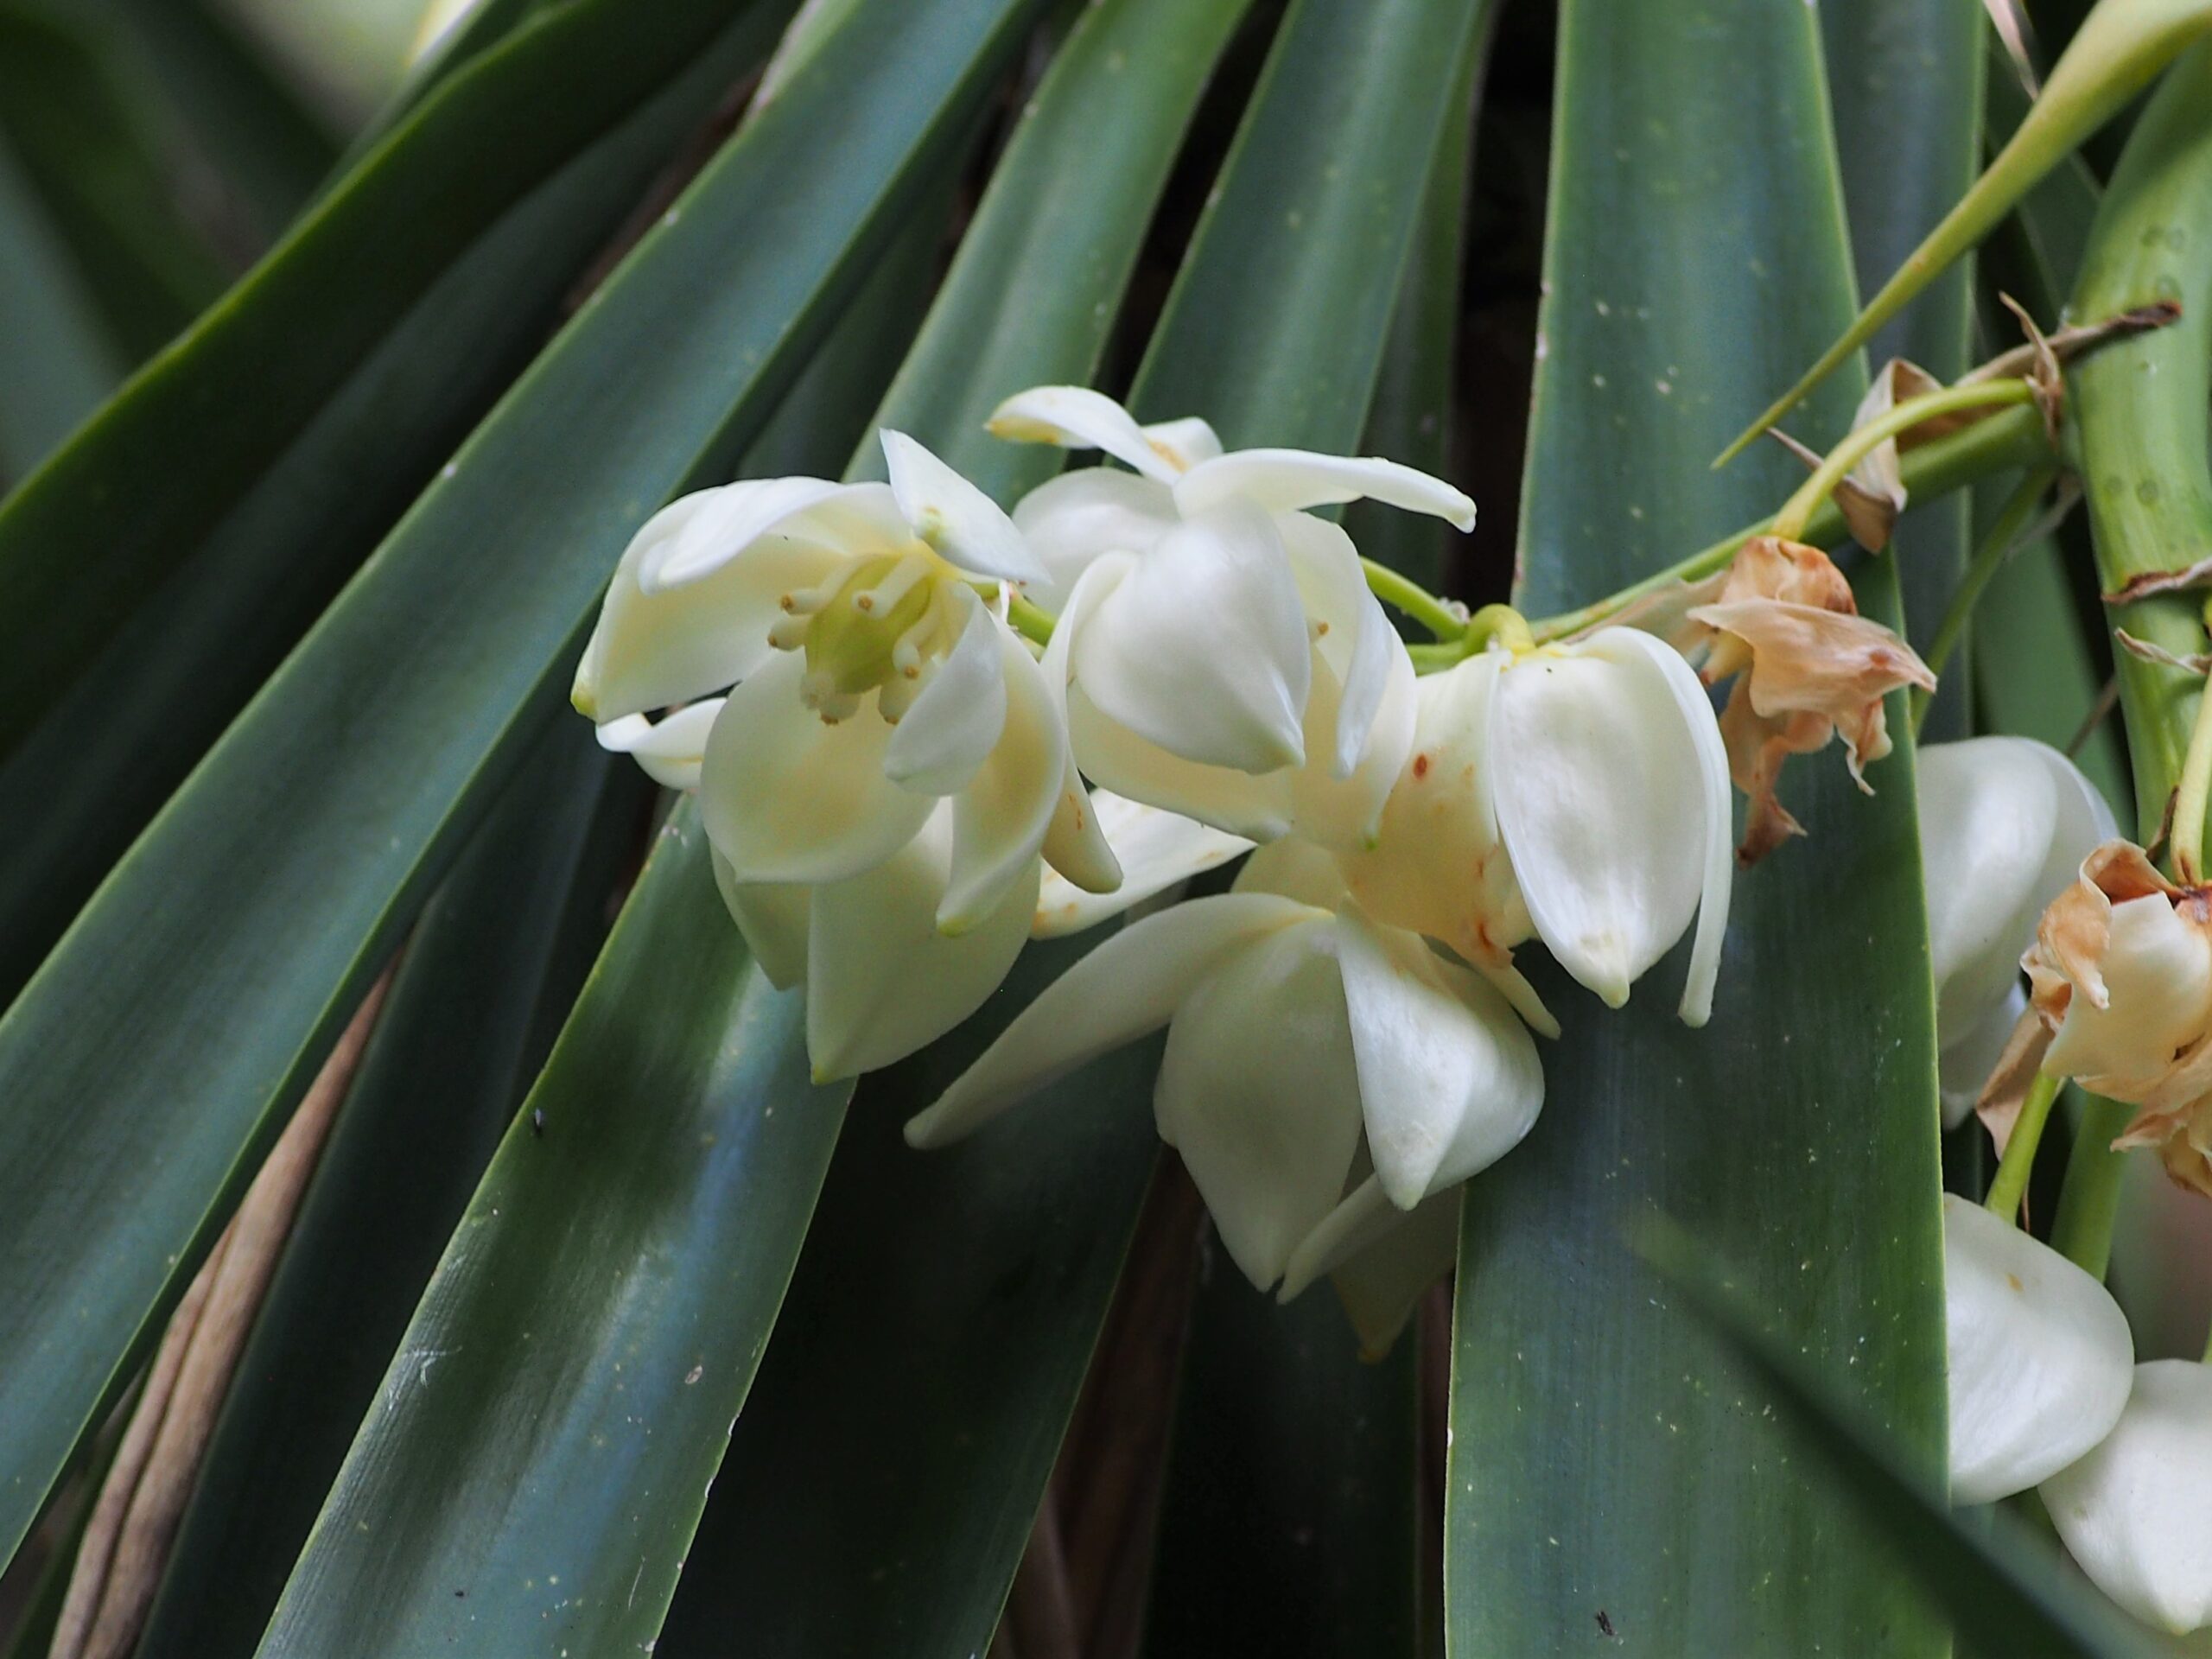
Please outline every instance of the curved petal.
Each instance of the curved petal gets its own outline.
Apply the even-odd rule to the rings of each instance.
[[[890,487],[905,519],[917,537],[962,571],[1006,581],[1029,582],[1045,580],[1048,573],[1008,516],[989,497],[911,436],[887,427],[879,435],[887,461]]]
[[[1177,526],[1142,555],[1072,630],[1072,678],[1097,709],[1147,742],[1191,761],[1260,773],[1304,762],[1303,719],[1312,677],[1304,610],[1280,538],[1267,515],[1233,507]]]
[[[957,938],[945,935],[936,924],[954,855],[951,809],[940,805],[918,835],[893,856],[860,875],[817,887],[813,896],[808,957],[807,1032],[809,1052],[817,1082],[879,1070],[925,1046],[972,1014],[1002,982],[1025,944],[1036,894],[1035,867],[1005,891],[999,906]]]
[[[648,777],[664,787],[687,791],[697,786],[707,738],[727,699],[715,696],[675,710],[658,722],[648,721],[643,715],[630,715],[596,727],[595,736],[601,747],[610,753],[631,754]]]
[[[797,654],[783,653],[733,691],[709,739],[697,797],[708,835],[740,882],[823,882],[852,876],[882,861],[909,842],[930,814],[934,800],[893,785],[883,773],[884,755],[893,730],[869,708],[834,726],[824,722],[799,702],[798,683],[805,664]]]
[[[1052,443],[1072,449],[1096,448],[1116,458],[1147,477],[1171,484],[1182,470],[1176,461],[1160,451],[1120,404],[1090,389],[1068,385],[1032,387],[1001,402],[985,424],[993,435],[1013,441]]]
[[[803,476],[754,480],[710,493],[716,498],[713,508],[685,522],[682,534],[660,540],[641,557],[638,569],[639,586],[647,595],[656,595],[704,579],[767,540],[807,543],[842,556],[867,555],[902,549],[914,537],[889,488],[881,483],[838,484]]]
[[[1189,416],[1145,425],[1139,429],[1150,447],[1179,471],[1219,456],[1224,452],[1218,434],[1204,417]]]
[[[1343,778],[1317,759],[1287,774],[1297,834],[1344,854],[1376,845],[1390,797],[1412,753],[1417,714],[1417,680],[1409,658],[1393,632],[1381,665],[1384,676],[1372,715],[1367,719],[1357,766]],[[1309,754],[1325,755],[1344,727],[1341,715],[1343,693],[1317,650],[1314,678],[1308,702],[1306,726]]]
[[[1319,1278],[1332,1271],[1356,1255],[1388,1236],[1410,1217],[1388,1198],[1378,1178],[1371,1173],[1363,1179],[1302,1239],[1287,1260],[1277,1299],[1285,1304],[1297,1298]]]
[[[1985,1503],[2036,1485],[2087,1452],[2112,1429],[2127,1400],[2134,1359],[2126,1319],[2103,1285],[2064,1256],[1979,1205],[1948,1193],[1943,1196],[1947,1345],[1950,1391],[1951,1494],[1956,1504]]]
[[[2068,1002],[2063,1021],[2045,1056],[2044,1068],[2060,1075],[2150,1083],[2167,1071],[2177,1050],[2201,1035],[2212,995],[2212,938],[2183,917],[2164,894],[2153,893],[2111,906],[2107,944],[2101,965],[2107,997],[2104,1007],[2079,988]]]
[[[1418,934],[1380,928],[1350,906],[1339,912],[1339,956],[1369,1147],[1378,1179],[1392,1202],[1402,1211],[1485,1168],[1520,1142],[1535,1122],[1544,1099],[1543,1076],[1533,1039],[1498,991],[1471,971],[1440,960]]]
[[[2083,1458],[2044,1483],[2042,1495],[2069,1552],[2101,1590],[2135,1617],[2172,1634],[2184,1634],[2212,1624],[2212,1368],[2187,1360],[2166,1359],[2138,1365],[2125,1411],[2113,1431]]]
[[[1487,972],[1510,971],[1510,951],[1534,931],[1498,829],[1488,734],[1491,702],[1505,658],[1502,653],[1486,652],[1414,685],[1414,719],[1408,753],[1391,787],[1375,834],[1364,846],[1338,850],[1350,887],[1369,913],[1383,923],[1429,934]]]
[[[1087,582],[1079,577],[1069,594],[1039,666],[1057,734],[1060,760],[1060,787],[1043,843],[1043,855],[1051,870],[1074,887],[1090,893],[1111,893],[1122,885],[1122,871],[1091,802],[1080,770],[1068,718],[1068,684],[1072,640],[1095,598],[1119,581],[1130,563],[1123,556],[1101,559],[1099,574]]]
[[[1111,553],[1142,554],[1180,520],[1166,486],[1116,468],[1101,467],[1065,472],[1030,491],[1014,508],[1013,519],[1048,573],[1046,580],[1031,585],[1029,595],[1046,608],[1064,612],[1077,581],[1096,559]]]
[[[1360,1140],[1359,1084],[1346,1023],[1344,994],[1332,949],[1338,929],[1325,915],[1300,926],[1285,927],[1236,950],[1191,990],[1172,1024],[1154,1098],[1161,1138],[1178,1148],[1230,1255],[1258,1288],[1268,1289],[1281,1277],[1292,1253],[1338,1204]]]
[[[1970,1030],[2017,985],[2020,953],[2031,943],[2043,906],[2065,887],[2095,841],[2077,849],[2047,889],[2041,885],[2058,830],[2061,798],[2053,772],[2035,752],[2043,747],[2021,738],[1986,737],[1925,747],[1918,753],[1921,839],[1929,918],[1930,956],[1937,994],[1939,1035],[1948,1037]]]
[[[1463,1192],[1455,1189],[1440,1192],[1409,1212],[1391,1211],[1396,1223],[1386,1234],[1337,1266],[1332,1275],[1335,1289],[1357,1337],[1363,1358],[1378,1359],[1386,1355],[1415,1311],[1422,1294],[1456,1264]]]
[[[1476,519],[1475,503],[1457,487],[1415,469],[1384,459],[1341,457],[1287,448],[1251,448],[1234,451],[1194,467],[1176,483],[1176,500],[1186,516],[1204,512],[1231,500],[1243,499],[1272,511],[1288,512],[1367,499],[1445,519],[1463,531],[1471,531]]]
[[[690,701],[746,679],[773,654],[767,633],[782,614],[782,596],[829,581],[844,563],[841,556],[810,543],[760,542],[748,557],[728,562],[706,579],[673,594],[648,594],[639,584],[639,566],[653,551],[683,537],[692,522],[720,513],[716,490],[683,497],[650,519],[622,556],[576,671],[570,699],[579,712],[600,723]],[[752,491],[751,483],[725,486],[731,491]]]
[[[909,1121],[904,1132],[910,1146],[925,1148],[946,1145],[972,1132],[1027,1095],[1095,1058],[1167,1023],[1190,989],[1225,957],[1259,937],[1316,916],[1313,908],[1274,896],[1231,894],[1182,904],[1138,922],[1103,942],[1045,989],[937,1102]]]
[[[968,616],[950,652],[935,666],[912,705],[892,731],[883,755],[884,775],[902,787],[926,796],[950,796],[967,788],[998,743],[1007,721],[1008,700],[1001,637],[1008,632],[973,593],[964,587],[953,589]],[[1035,666],[1017,644],[1026,666]]]
[[[1085,930],[1251,849],[1251,842],[1178,815],[1099,790],[1090,796],[1090,803],[1122,873],[1120,887],[1103,893],[1082,890],[1053,869],[1046,871],[1031,936],[1039,939],[1062,937]]]
[[[1261,775],[1193,762],[1153,745],[1098,712],[1079,686],[1069,694],[1067,711],[1070,736],[1084,772],[1102,788],[1204,823],[1224,832],[1256,842],[1271,842],[1291,832],[1294,823],[1292,802],[1293,772],[1287,770]]]
[[[1065,758],[1064,728],[1042,671],[1022,643],[994,617],[985,615],[999,658],[999,677],[1006,706],[1001,735],[974,779],[954,799],[954,839],[950,877],[938,914],[938,925],[956,935],[999,908],[1002,896],[1013,884],[1036,874],[1039,854],[1060,799]],[[1029,886],[1033,913],[1037,887],[1033,878]]]
[[[727,863],[709,845],[709,853],[718,891],[766,978],[779,991],[803,983],[806,976],[812,887],[803,884],[740,885]]]
[[[1625,1001],[1630,986],[1697,918],[1698,927],[1681,1014],[1693,1026],[1707,1018],[1728,906],[1731,841],[1726,756],[1706,691],[1678,654],[1635,630],[1610,629],[1575,646],[1548,649],[1508,664],[1491,699],[1488,741],[1501,834],[1532,921],[1547,946],[1572,976],[1615,1007]]]
[[[1357,764],[1381,704],[1395,657],[1403,655],[1404,646],[1366,582],[1355,546],[1340,527],[1303,513],[1280,513],[1274,520],[1291,563],[1317,648],[1341,689],[1335,721],[1325,747],[1335,778],[1348,779]]]

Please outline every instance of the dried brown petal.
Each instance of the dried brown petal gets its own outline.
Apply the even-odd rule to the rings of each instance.
[[[2022,1014],[1976,1101],[1975,1113],[1990,1135],[1999,1155],[2002,1155],[2052,1039],[2052,1032],[2045,1027],[2033,1007]]]
[[[2138,573],[2116,588],[2101,595],[2106,605],[2118,606],[2163,594],[2183,592],[2212,587],[2212,556],[2177,569]]]

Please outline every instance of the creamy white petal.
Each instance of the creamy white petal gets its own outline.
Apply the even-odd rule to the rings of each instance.
[[[964,1136],[1028,1094],[1083,1064],[1167,1023],[1192,988],[1227,957],[1262,936],[1316,916],[1313,908],[1276,896],[1229,894],[1183,904],[1143,919],[1099,944],[1041,993],[943,1096],[905,1126],[908,1144],[919,1147],[941,1146]]]
[[[664,787],[683,791],[696,787],[708,736],[726,698],[708,698],[675,710],[657,723],[633,714],[596,727],[595,738],[603,750],[632,756],[648,776]]]
[[[1293,1250],[1336,1207],[1360,1139],[1359,1083],[1346,1021],[1344,995],[1333,950],[1337,925],[1325,917],[1272,932],[1229,955],[1185,997],[1172,1024],[1154,1099],[1161,1138],[1178,1148],[1230,1255],[1258,1288],[1268,1289],[1280,1278]]]
[[[709,853],[718,891],[764,975],[777,989],[785,990],[805,982],[812,887],[803,884],[739,885],[726,861],[709,846]]]
[[[2071,880],[2081,861],[2098,843],[2115,835],[2109,808],[2079,770],[2055,749],[2022,737],[1989,736],[1925,747],[1918,752],[1921,835],[1940,1033],[1965,1033],[2018,986],[2019,954],[2030,944],[2044,907]]]
[[[1117,468],[1102,467],[1068,471],[1032,490],[1014,507],[1013,518],[1046,569],[1046,577],[1028,588],[1029,595],[1046,609],[1062,613],[1077,581],[1096,559],[1111,553],[1142,554],[1180,520],[1169,490],[1160,483]]]
[[[1039,668],[1050,702],[1060,756],[1060,786],[1042,849],[1050,873],[1086,893],[1111,893],[1121,886],[1123,873],[1091,803],[1079,766],[1068,715],[1068,683],[1073,637],[1096,597],[1119,580],[1128,562],[1119,557],[1100,562],[1105,566],[1087,585],[1080,577],[1068,593]]]
[[[1080,931],[1251,849],[1253,842],[1172,812],[1152,807],[1102,790],[1090,794],[1090,804],[1123,873],[1120,887],[1103,894],[1083,890],[1054,870],[1047,870],[1040,892],[1032,938],[1049,939]]]
[[[2212,938],[2184,920],[2164,895],[2152,894],[2115,904],[2110,912],[2109,944],[2102,965],[2107,1006],[2100,1007],[2077,986],[2045,1058],[2045,1068],[2059,1075],[2153,1078],[2164,1071],[2176,1051],[2202,1033],[2212,995]]]
[[[1294,511],[1368,499],[1443,518],[1462,531],[1472,530],[1476,505],[1461,491],[1435,477],[1385,459],[1341,457],[1282,448],[1235,450],[1192,467],[1175,485],[1177,500],[1185,515],[1195,515],[1234,499],[1243,499],[1274,511]]]
[[[885,428],[880,432],[893,493],[912,533],[962,571],[1019,583],[1043,581],[1048,573],[1007,514],[983,492],[906,434]]]
[[[724,564],[708,578],[674,594],[648,594],[639,584],[639,569],[649,553],[683,537],[687,524],[722,514],[714,490],[683,497],[663,510],[638,533],[618,566],[575,676],[570,700],[580,712],[601,722],[694,700],[747,677],[772,655],[768,630],[782,617],[781,597],[829,580],[843,564],[842,556],[812,544],[779,541],[759,543],[747,557]],[[727,489],[752,492],[755,486],[741,483]]]
[[[1395,1231],[1409,1216],[1391,1201],[1376,1175],[1370,1173],[1360,1180],[1300,1243],[1288,1259],[1278,1292],[1278,1301],[1287,1303],[1304,1293],[1315,1281]]]
[[[1984,1503],[2034,1486],[2081,1456],[2111,1431],[2127,1400],[2134,1363],[2126,1318],[2101,1284],[2064,1256],[1979,1205],[1948,1193],[1943,1196],[1947,1345],[1949,1381],[1951,1493],[1957,1504]]]
[[[999,906],[956,938],[944,933],[936,923],[954,856],[950,808],[940,805],[919,833],[893,856],[860,875],[816,887],[812,900],[808,969],[807,1023],[809,1054],[818,1082],[880,1069],[924,1047],[969,1017],[1002,982],[1025,944],[1036,894],[1036,866],[1006,890]]]
[[[1060,715],[1043,672],[1023,643],[994,618],[989,620],[1007,707],[1001,736],[979,772],[954,800],[955,835],[950,877],[938,920],[948,933],[959,933],[1000,906],[1003,894],[1017,881],[1028,880],[1033,914],[1039,855],[1061,794],[1065,747]]]
[[[1198,764],[1154,746],[1099,712],[1078,687],[1068,696],[1068,723],[1071,738],[1084,772],[1100,787],[1202,822],[1224,832],[1256,842],[1269,842],[1289,833],[1295,823],[1291,797],[1294,773],[1290,768],[1257,775],[1230,768]]]
[[[1316,646],[1341,689],[1334,726],[1323,749],[1335,777],[1346,779],[1357,765],[1380,705],[1395,655],[1402,655],[1405,648],[1367,584],[1356,548],[1341,527],[1304,513],[1280,513],[1274,518],[1294,575]],[[1308,752],[1314,752],[1309,731]]]
[[[2126,1611],[2158,1628],[2179,1636],[2212,1624],[2212,1369],[2191,1361],[2168,1359],[2138,1365],[2125,1412],[2113,1431],[2087,1455],[2044,1483],[2041,1494],[2069,1551],[2098,1587]]]
[[[934,800],[893,785],[883,773],[884,754],[893,731],[868,704],[853,718],[830,726],[800,703],[798,686],[805,664],[797,653],[782,653],[734,690],[710,734],[697,795],[709,836],[741,882],[830,881],[854,875],[883,861],[909,841],[930,814]]]
[[[1260,773],[1304,761],[1303,720],[1312,676],[1304,609],[1278,533],[1266,514],[1233,506],[1178,525],[1140,556],[1072,631],[1072,678],[1096,708],[1142,740],[1191,761]]]
[[[893,730],[883,754],[883,772],[893,782],[924,796],[950,796],[967,787],[1000,741],[1007,720],[1008,702],[1001,638],[1008,631],[969,588],[954,589],[968,615],[950,652],[933,669],[916,701]],[[1034,667],[1023,650],[1024,663]]]
[[[1180,470],[1222,455],[1224,445],[1214,428],[1201,416],[1188,416],[1146,425],[1140,429],[1152,448]]]
[[[1351,887],[1370,914],[1387,924],[1427,932],[1487,972],[1507,971],[1504,957],[1534,931],[1502,842],[1494,799],[1488,730],[1490,704],[1504,659],[1503,653],[1486,653],[1415,683],[1414,728],[1406,758],[1389,791],[1376,831],[1366,845],[1338,850]]]
[[[899,550],[911,543],[913,536],[889,488],[881,483],[838,484],[803,476],[759,480],[716,493],[712,509],[684,522],[681,534],[658,541],[643,553],[638,569],[639,586],[649,596],[704,580],[728,563],[757,550],[763,540],[802,543],[849,556]]]
[[[1533,1127],[1543,1102],[1543,1077],[1533,1039],[1499,993],[1473,972],[1439,959],[1418,934],[1376,926],[1351,905],[1339,912],[1339,956],[1370,1158],[1384,1192],[1399,1209],[1409,1209],[1442,1187],[1457,1185],[1512,1150]]]
[[[1958,1128],[1974,1111],[1980,1091],[1996,1067],[2028,1002],[2024,990],[2016,982],[2008,988],[2007,994],[1961,1034],[1939,1027],[1939,1076],[1942,1127],[1948,1131]]]
[[[1731,834],[1726,758],[1707,694],[1684,661],[1669,647],[1631,629],[1610,629],[1578,645],[1546,650],[1508,664],[1491,697],[1488,741],[1501,834],[1534,926],[1568,973],[1615,1007],[1625,1001],[1630,984],[1662,956],[1697,918],[1698,929],[1681,1012],[1688,1024],[1707,1018],[1728,906]]]
[[[2139,1357],[2148,1358],[2201,1355],[2212,1332],[2212,1201],[2171,1179],[2155,1154],[2144,1148],[2123,1154],[2123,1174],[2111,1255],[2111,1281],[2136,1335]]]
[[[1312,760],[1287,774],[1295,832],[1342,854],[1373,846],[1379,836],[1389,800],[1413,750],[1417,710],[1417,681],[1409,657],[1393,634],[1383,664],[1384,678],[1375,711],[1367,726],[1357,764],[1348,776],[1339,779],[1325,759],[1336,734],[1343,729],[1338,686],[1318,652],[1306,721],[1306,747]]]
[[[1052,443],[1073,449],[1096,448],[1119,459],[1146,476],[1171,484],[1182,470],[1175,461],[1155,446],[1122,404],[1089,388],[1065,385],[1034,387],[1007,398],[994,411],[986,426],[994,435],[1014,441]]]
[[[1410,1212],[1393,1211],[1395,1226],[1335,1268],[1332,1276],[1335,1289],[1359,1339],[1363,1357],[1376,1359],[1386,1354],[1413,1315],[1423,1294],[1456,1264],[1463,1189],[1450,1189],[1432,1197]]]

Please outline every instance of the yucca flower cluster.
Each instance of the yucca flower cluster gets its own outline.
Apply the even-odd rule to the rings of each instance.
[[[1545,1092],[1535,1039],[1560,1027],[1515,959],[1533,941],[1611,1007],[1685,935],[1694,933],[1679,1011],[1694,1026],[1710,1017],[1732,879],[1731,773],[1764,808],[1745,860],[1796,828],[1772,801],[1780,760],[1846,733],[1854,767],[1886,752],[1882,694],[1929,677],[1902,641],[1860,617],[1825,553],[1769,537],[1668,617],[1541,642],[1510,612],[1443,671],[1419,677],[1347,532],[1314,511],[1366,499],[1471,528],[1475,504],[1445,481],[1385,460],[1224,446],[1203,419],[1141,426],[1119,404],[1080,387],[1039,387],[1007,400],[989,424],[1001,437],[1102,451],[1109,463],[1062,474],[1005,511],[905,434],[882,434],[887,482],[753,480],[682,498],[648,522],[623,556],[575,682],[575,705],[664,784],[696,791],[724,900],[772,981],[806,987],[810,1055],[823,1079],[887,1066],[969,1018],[1000,984],[1026,941],[1093,926],[1257,846],[1230,890],[1148,913],[1082,960],[1030,1006],[906,1133],[917,1147],[947,1144],[1092,1056],[1166,1027],[1155,1116],[1207,1201],[1225,1249],[1255,1286],[1291,1296],[1332,1272],[1366,1342],[1382,1346],[1451,1256],[1455,1189],[1522,1140]],[[1705,683],[1738,678],[1724,715]]]

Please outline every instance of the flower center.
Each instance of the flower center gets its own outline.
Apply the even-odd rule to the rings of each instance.
[[[964,586],[951,566],[918,543],[908,551],[866,558],[850,566],[841,582],[783,595],[780,607],[787,614],[770,630],[770,644],[779,650],[804,652],[807,668],[799,686],[802,700],[830,724],[852,715],[869,691],[880,690],[878,707],[885,720],[895,724],[917,696],[929,671],[952,644],[963,615],[952,590]]]

